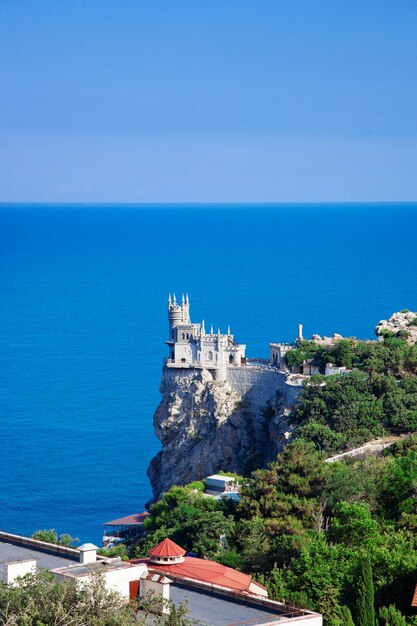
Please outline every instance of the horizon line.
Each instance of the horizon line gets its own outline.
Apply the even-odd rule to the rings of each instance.
[[[120,206],[143,207],[174,207],[179,206],[193,207],[197,206],[214,207],[234,206],[239,207],[264,206],[266,207],[289,206],[299,206],[356,205],[385,205],[393,204],[410,205],[417,204],[417,199],[412,200],[368,200],[342,201],[338,200],[330,201],[265,201],[267,202],[223,201],[207,202],[201,201],[166,201],[145,202],[137,201],[129,201],[125,202],[119,201],[19,201],[0,201],[0,208],[11,206],[90,206]]]

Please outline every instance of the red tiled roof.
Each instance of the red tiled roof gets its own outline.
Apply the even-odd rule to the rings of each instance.
[[[104,523],[104,525],[112,526],[116,526],[118,525],[122,526],[137,525],[143,525],[144,521],[150,514],[146,512],[142,512],[144,513],[140,513],[127,516],[111,521]]]
[[[168,538],[164,539],[148,553],[152,557],[179,557],[185,555],[186,551],[180,546]]]
[[[229,589],[233,591],[244,593],[254,593],[248,589],[252,581],[251,576],[242,573],[213,561],[190,557],[185,557],[183,562],[175,564],[155,564],[148,559],[132,560],[133,563],[138,562],[146,562],[150,571],[160,572],[172,577],[195,580],[203,583],[215,585]],[[264,587],[257,582],[255,583],[264,590]]]
[[[417,607],[417,586],[416,586],[413,597],[411,604],[412,607]]]

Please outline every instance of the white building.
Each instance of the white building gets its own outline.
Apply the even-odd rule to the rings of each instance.
[[[275,342],[269,344],[270,352],[270,364],[281,368],[286,369],[285,358],[286,353],[291,350],[297,347],[303,340],[303,328],[302,324],[298,324],[298,332],[296,341],[292,343]]]
[[[353,371],[352,370],[345,367],[337,366],[331,363],[327,363],[325,369],[325,375],[346,374],[350,373]]]
[[[142,591],[140,587],[140,581],[148,576],[148,570],[145,564],[133,564],[128,561],[123,561],[119,558],[105,558],[97,559],[97,547],[92,544],[83,544],[79,549],[81,562],[67,565],[63,567],[50,570],[60,582],[66,579],[75,579],[80,583],[84,585],[88,585],[95,574],[101,574],[105,585],[108,591],[113,591],[118,593],[126,600],[135,598]]]
[[[189,310],[190,306],[188,295],[182,297],[181,305],[177,303],[175,293],[172,299],[170,294],[168,300],[169,339],[166,343],[169,347],[169,353],[168,366],[175,367],[189,367],[200,366],[209,369],[215,369],[221,367],[245,365],[245,355],[246,345],[237,343],[229,328],[227,334],[222,334],[219,328],[216,334],[211,326],[210,333],[206,333],[204,319],[201,324],[191,322]]]
[[[150,551],[148,558],[123,561],[119,558],[108,558],[97,555],[97,547],[92,544],[84,544],[78,548],[70,548],[7,533],[0,533],[0,579],[7,584],[16,584],[21,577],[42,567],[50,570],[59,581],[74,579],[81,585],[87,586],[93,582],[96,575],[100,574],[108,590],[117,592],[127,601],[142,597],[151,592],[177,605],[185,600],[189,603],[190,618],[212,626],[241,623],[256,623],[260,626],[289,625],[302,621],[304,626],[322,626],[322,616],[314,612],[297,608],[268,599],[266,589],[249,575],[212,561],[188,556],[183,548],[167,538],[162,541]]]

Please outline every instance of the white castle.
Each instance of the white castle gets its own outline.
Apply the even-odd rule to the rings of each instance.
[[[166,364],[171,367],[203,367],[209,369],[214,369],[244,365],[246,361],[245,356],[246,345],[237,343],[228,328],[227,334],[222,334],[218,328],[217,334],[213,332],[213,325],[209,333],[206,333],[204,319],[201,323],[192,323],[190,317],[190,305],[188,295],[182,296],[181,304],[177,303],[175,294],[168,298],[169,338],[166,342],[169,347],[169,357]]]

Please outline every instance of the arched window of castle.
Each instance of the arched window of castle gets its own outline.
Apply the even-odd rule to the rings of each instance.
[[[234,362],[234,358],[232,354],[230,354],[229,357],[229,364],[233,364]]]
[[[209,351],[208,354],[208,360],[212,361],[213,359],[213,355],[212,351]]]
[[[188,332],[186,335],[187,340],[189,340],[190,336]]]
[[[182,338],[184,341],[185,337],[185,333],[182,333]]]

